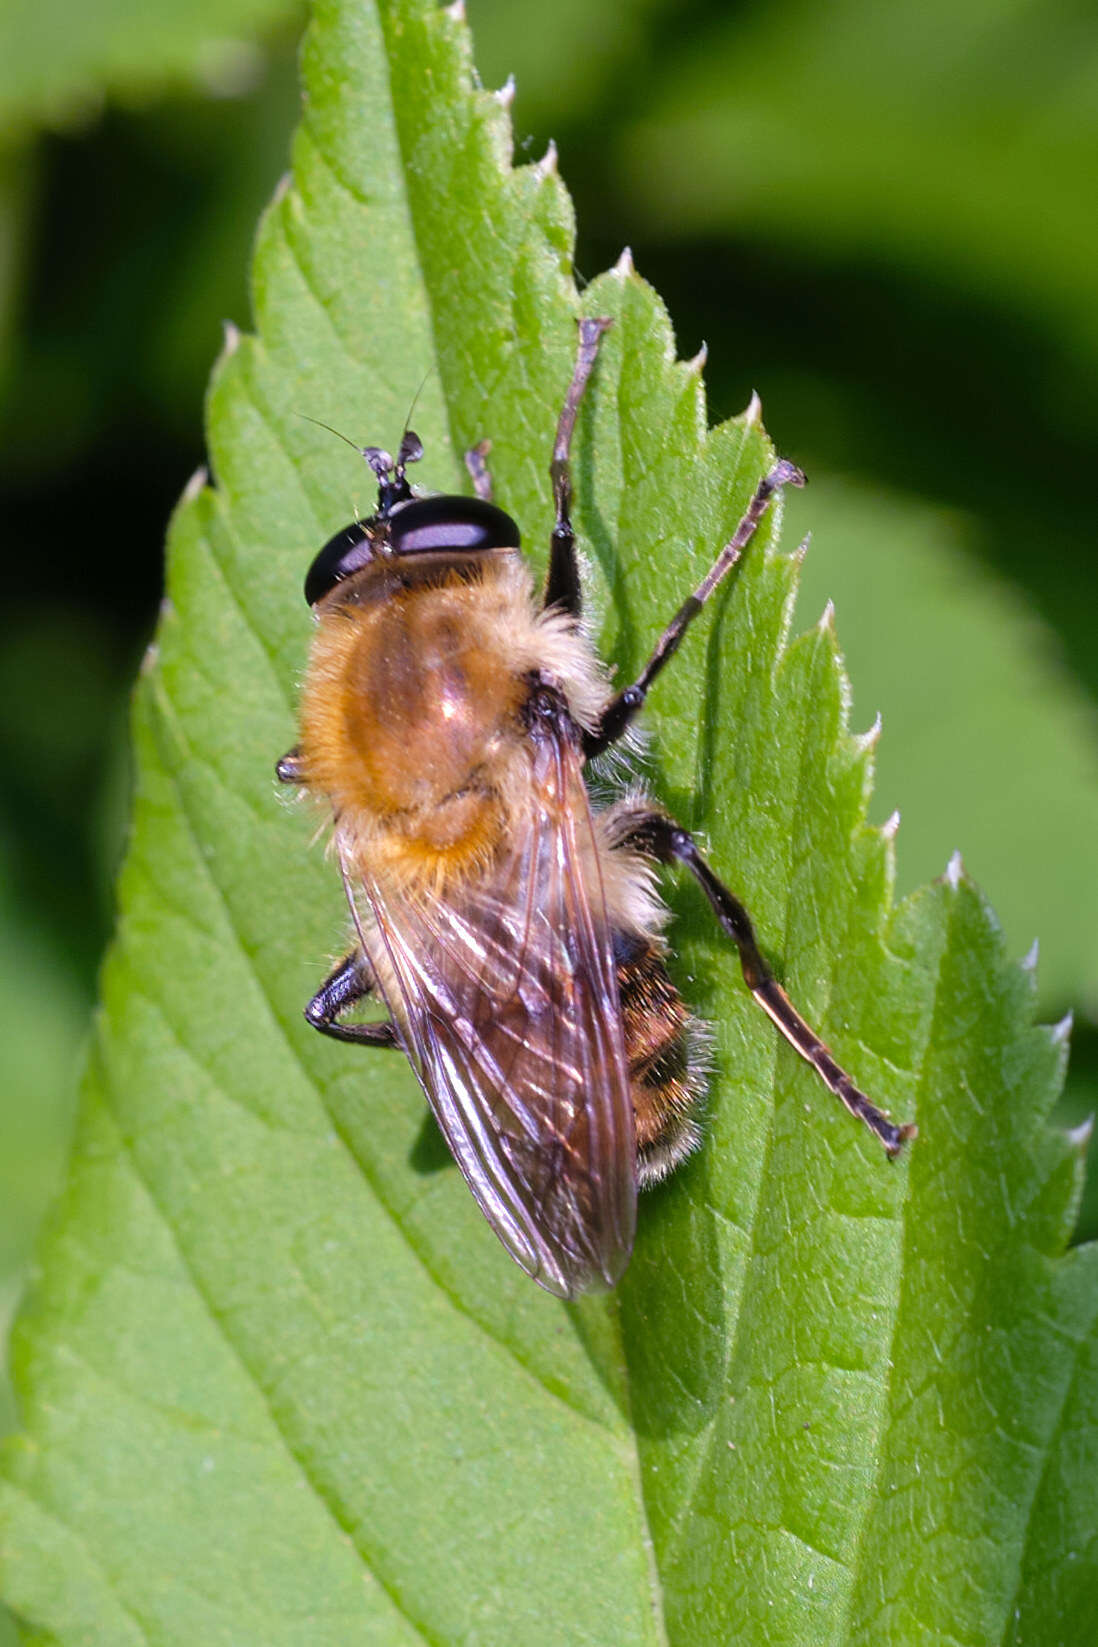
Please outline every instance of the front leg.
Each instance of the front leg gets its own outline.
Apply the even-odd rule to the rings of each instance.
[[[604,710],[599,724],[584,737],[584,753],[589,758],[598,755],[620,738],[644,705],[649,687],[678,648],[689,626],[722,581],[737,563],[774,497],[784,485],[804,486],[806,478],[797,467],[786,460],[778,460],[759,484],[748,508],[732,536],[694,592],[685,600],[664,631],[637,680],[615,696]]]
[[[318,1031],[338,1040],[380,1047],[399,1047],[395,1027],[390,1020],[363,1024],[342,1024],[335,1021],[340,1013],[372,995],[375,990],[375,981],[367,962],[359,950],[354,950],[338,965],[305,1009],[305,1019]]]
[[[473,484],[475,493],[483,502],[493,502],[493,483],[486,459],[491,449],[491,440],[485,439],[464,452],[464,462]]]
[[[815,1031],[806,1023],[773,975],[758,946],[751,921],[743,904],[720,882],[702,856],[692,836],[664,812],[640,808],[624,810],[616,821],[613,843],[665,863],[679,862],[695,877],[725,933],[737,946],[744,979],[755,999],[796,1052],[809,1063],[826,1086],[874,1133],[890,1157],[895,1157],[918,1130],[913,1124],[896,1125],[859,1089]]]
[[[551,538],[550,559],[543,601],[545,607],[555,606],[577,618],[581,610],[581,587],[570,512],[572,494],[570,465],[571,445],[580,404],[597,356],[602,333],[613,323],[607,318],[584,318],[579,323],[579,345],[573,375],[559,420],[550,469],[556,516]]]
[[[300,746],[295,746],[276,762],[275,772],[279,781],[285,784],[304,784],[306,780]]]

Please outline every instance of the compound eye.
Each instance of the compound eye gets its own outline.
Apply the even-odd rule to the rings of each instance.
[[[429,552],[472,551],[520,547],[520,535],[516,523],[504,511],[481,499],[444,495],[408,501],[393,508],[389,521],[391,547],[395,554],[406,555]]]
[[[312,607],[338,584],[374,559],[375,550],[364,523],[356,522],[344,528],[333,536],[317,554],[306,577],[304,589],[307,603]]]

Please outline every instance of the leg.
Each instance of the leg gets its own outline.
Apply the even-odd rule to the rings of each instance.
[[[301,784],[306,781],[299,747],[296,746],[290,750],[276,763],[275,772],[279,781],[285,784]]]
[[[581,592],[570,512],[571,501],[570,450],[580,403],[597,356],[602,334],[612,323],[608,318],[582,319],[579,324],[580,342],[572,378],[558,424],[550,472],[553,486],[556,520],[551,537],[550,558],[543,603],[547,607],[556,605],[569,614],[578,616],[581,608]]]
[[[335,969],[305,1009],[305,1018],[317,1030],[336,1039],[382,1047],[394,1047],[398,1045],[393,1024],[389,1021],[361,1024],[342,1024],[335,1022],[339,1013],[371,995],[374,988],[374,980],[360,951],[353,951]]]
[[[804,474],[791,463],[780,459],[759,484],[744,516],[704,579],[682,605],[665,630],[638,679],[619,693],[608,705],[597,728],[585,738],[584,749],[588,757],[601,753],[621,736],[644,704],[649,687],[676,650],[690,624],[737,561],[753,535],[773,496],[785,484],[804,485]]]
[[[476,495],[484,501],[491,502],[493,498],[493,488],[491,476],[487,466],[486,459],[491,447],[491,440],[482,440],[475,446],[466,451],[464,455],[464,462],[472,480]]]
[[[918,1132],[914,1125],[896,1125],[861,1092],[814,1031],[805,1022],[773,976],[758,947],[749,916],[741,903],[722,885],[702,857],[691,835],[664,813],[639,811],[624,814],[616,843],[666,863],[679,862],[694,876],[712,907],[724,932],[737,946],[744,978],[754,997],[792,1047],[811,1065],[827,1087],[875,1134],[891,1158]]]

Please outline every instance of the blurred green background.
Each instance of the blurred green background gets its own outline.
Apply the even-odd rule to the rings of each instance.
[[[1085,0],[955,0],[881,7],[868,1],[672,4],[665,0],[466,0],[485,85],[516,75],[516,156],[534,160],[553,136],[579,213],[578,270],[593,275],[625,245],[668,301],[684,355],[708,342],[711,418],[739,411],[757,388],[772,436],[813,481],[790,505],[791,532],[813,531],[799,621],[809,623],[832,596],[852,675],[856,727],[883,713],[876,819],[900,806],[899,891],[939,872],[956,847],[988,892],[1019,956],[1039,935],[1042,1014],[1077,1014],[1065,1125],[1098,1108],[1098,671],[1094,480],[1098,472],[1098,14]],[[0,622],[0,1327],[26,1275],[36,1229],[62,1173],[78,1068],[127,820],[127,690],[156,618],[165,519],[202,450],[202,394],[225,319],[248,325],[246,267],[256,218],[285,166],[297,104],[294,59],[302,12],[277,0],[114,0],[90,9],[62,0],[5,0],[0,6],[0,472],[7,569]],[[1098,1230],[1098,1199],[1087,1196],[1079,1230]],[[14,1415],[0,1380],[0,1430]]]

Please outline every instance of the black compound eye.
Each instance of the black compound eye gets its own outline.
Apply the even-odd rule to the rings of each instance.
[[[368,536],[366,524],[356,522],[342,529],[332,537],[316,555],[305,580],[305,599],[310,606],[314,605],[326,595],[339,583],[370,562],[375,556],[374,545]]]
[[[391,546],[394,553],[404,555],[432,552],[488,550],[498,548],[518,548],[520,544],[519,530],[513,519],[502,510],[482,499],[443,495],[413,500],[396,506],[390,515],[389,524]]]

